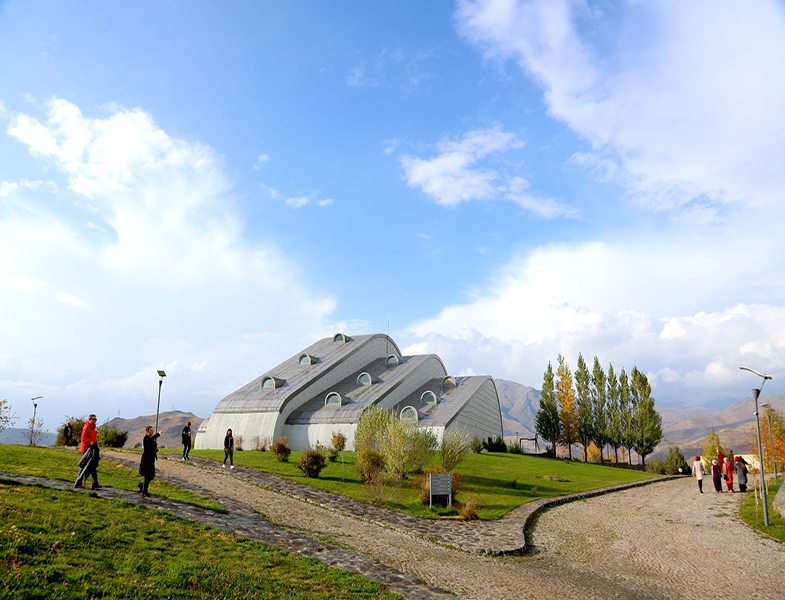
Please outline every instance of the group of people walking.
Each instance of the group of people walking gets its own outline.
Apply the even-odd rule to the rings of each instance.
[[[728,457],[720,456],[720,460],[716,459],[712,460],[711,470],[712,482],[717,493],[722,493],[722,481],[724,479],[728,492],[734,493],[734,475],[741,492],[747,492],[747,474],[746,461],[739,456],[735,456],[732,463]],[[697,480],[700,493],[703,493],[703,479],[707,474],[700,456],[696,456],[695,461],[692,467],[692,474]]]

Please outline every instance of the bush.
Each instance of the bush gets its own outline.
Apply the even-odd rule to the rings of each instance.
[[[519,443],[510,442],[509,444],[506,444],[506,451],[511,454],[519,454],[519,455],[523,454],[523,450]]]
[[[666,470],[663,461],[656,459],[652,459],[646,466],[646,471],[653,473],[660,474],[665,474]]]
[[[97,439],[99,447],[107,447],[120,448],[124,446],[128,437],[128,431],[120,431],[114,426],[109,426],[105,423],[97,428]],[[81,434],[81,429],[79,433]]]
[[[442,441],[442,467],[447,472],[453,471],[460,463],[463,459],[467,451],[466,434],[462,430],[456,429],[452,429],[444,433]]]
[[[334,462],[337,460],[338,452],[339,451],[334,448],[330,448],[327,453],[327,458],[330,462]]]
[[[394,419],[388,423],[380,444],[380,451],[384,459],[385,469],[397,479],[401,479],[409,474],[421,472],[428,465],[437,446],[436,435],[429,429],[418,428],[416,424],[398,419]]]
[[[498,437],[488,442],[484,442],[483,447],[489,452],[493,452],[506,453],[507,449],[506,444],[502,437]]]
[[[79,446],[80,444],[81,432],[87,417],[87,414],[80,417],[68,416],[66,418],[59,427],[55,445],[60,446],[65,446],[65,441],[63,432],[66,423],[70,422],[72,426],[72,439],[71,446]]]
[[[388,426],[393,420],[397,420],[391,412],[374,405],[364,410],[358,422],[354,438],[354,445],[355,451],[359,452],[363,447],[367,447],[377,452],[381,452],[381,444]]]
[[[364,445],[357,453],[356,469],[361,479],[365,484],[379,478],[385,467],[383,456],[378,452]]]
[[[673,446],[669,448],[668,453],[664,461],[665,472],[669,474],[675,474],[680,473],[687,474],[691,474],[691,469],[688,465],[686,459],[683,454],[677,446]]]
[[[469,444],[471,451],[475,453],[481,453],[484,448],[484,444],[476,434],[475,434]]]
[[[459,513],[464,520],[478,520],[478,511],[484,506],[477,496],[471,495],[464,503],[459,505],[458,508]]]
[[[235,443],[235,450],[238,451],[242,451],[244,450],[243,445],[244,444],[244,440],[243,436],[238,434],[239,435],[234,435]]]
[[[288,446],[288,437],[282,436],[274,442],[269,448],[276,460],[280,462],[287,462],[291,453],[291,450]]]
[[[333,432],[332,434],[331,443],[332,447],[336,452],[340,452],[344,450],[347,442],[347,439],[345,435],[339,432]]]
[[[304,473],[307,478],[318,478],[321,470],[326,466],[325,458],[322,453],[317,450],[308,449],[301,453],[296,463],[296,467]]]
[[[267,437],[263,438],[259,436],[255,436],[252,441],[253,441],[253,448],[255,451],[264,452],[266,451],[268,445],[268,441]]]

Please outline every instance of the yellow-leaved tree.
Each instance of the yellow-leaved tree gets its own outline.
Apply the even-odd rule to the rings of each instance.
[[[559,404],[559,414],[562,424],[561,444],[566,447],[567,457],[572,458],[572,445],[578,441],[578,422],[577,409],[575,397],[575,390],[573,382],[572,374],[563,356],[559,353],[558,362],[556,393]]]

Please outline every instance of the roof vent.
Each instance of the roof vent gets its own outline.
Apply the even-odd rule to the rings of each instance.
[[[400,419],[403,421],[412,421],[416,423],[419,421],[419,414],[415,407],[411,406],[406,406],[401,410],[400,415]]]
[[[312,365],[316,363],[316,358],[308,354],[303,354],[299,357],[298,361],[300,365]]]
[[[452,389],[456,387],[457,387],[457,383],[454,377],[450,376],[447,376],[443,378],[442,383],[442,388],[445,389]]]
[[[394,367],[399,365],[402,364],[402,360],[399,356],[395,355],[389,355],[385,361],[385,365],[388,367]]]
[[[336,333],[333,338],[333,343],[338,343],[345,344],[350,338],[342,333]]]
[[[369,386],[373,383],[373,379],[369,373],[363,371],[357,378],[357,384],[361,386]]]
[[[339,393],[335,392],[329,392],[325,398],[325,406],[341,406],[345,403],[343,397]]]
[[[434,392],[430,391],[425,391],[421,396],[421,405],[434,405],[438,403],[438,398]]]
[[[260,385],[260,389],[276,389],[281,387],[285,382],[285,380],[277,378],[270,376],[265,376],[262,380]]]

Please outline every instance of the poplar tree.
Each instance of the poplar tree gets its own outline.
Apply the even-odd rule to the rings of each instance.
[[[635,401],[634,421],[635,425],[634,436],[634,448],[641,458],[642,464],[645,465],[645,457],[653,451],[662,439],[662,421],[661,417],[654,407],[655,401],[651,396],[651,387],[645,374],[634,367],[632,373],[631,394]]]
[[[557,371],[558,380],[556,387],[556,393],[559,404],[559,414],[562,427],[561,440],[562,444],[566,446],[569,459],[571,456],[571,447],[577,440],[577,410],[575,404],[575,391],[571,372],[562,355],[559,353],[558,360],[559,365]]]
[[[618,449],[623,445],[622,440],[622,420],[620,406],[620,399],[619,382],[615,374],[612,364],[609,364],[609,368],[607,378],[607,412],[608,434],[608,442],[614,450],[616,463],[618,463]]]
[[[628,457],[628,463],[631,464],[631,457],[630,450],[632,443],[633,425],[632,421],[633,417],[630,395],[629,380],[624,368],[622,368],[619,378],[619,398],[621,421],[621,445],[627,449]]]
[[[593,410],[590,389],[591,377],[586,363],[581,354],[579,353],[575,375],[575,381],[578,423],[578,436],[584,451],[584,462],[588,462],[588,447],[593,438]]]
[[[600,364],[599,359],[595,355],[593,366],[591,380],[591,394],[593,418],[592,431],[592,439],[599,450],[600,454],[600,463],[603,463],[603,450],[609,439],[607,409],[607,402],[606,389],[607,381],[605,373]]]
[[[543,385],[540,400],[540,408],[536,416],[535,425],[536,432],[543,437],[543,439],[550,443],[555,457],[556,453],[556,447],[560,439],[562,431],[561,422],[554,387],[554,376],[550,360],[544,375]]]

